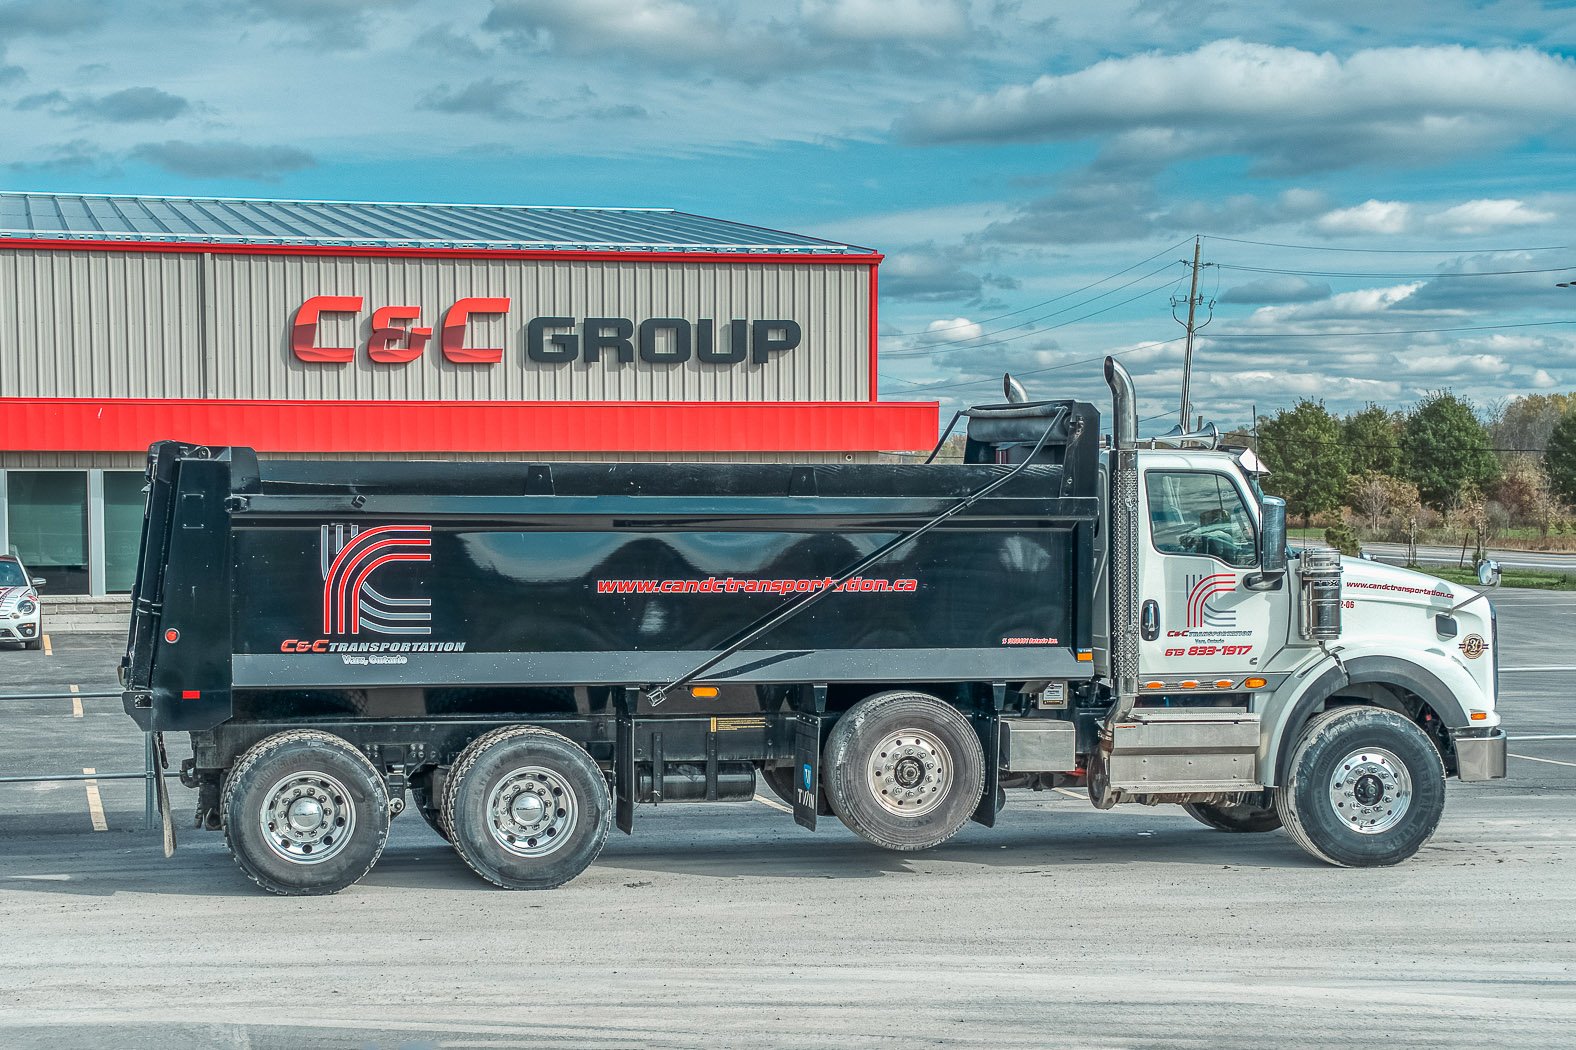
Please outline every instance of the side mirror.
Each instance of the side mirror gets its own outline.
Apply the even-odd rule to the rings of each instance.
[[[32,587],[37,588],[42,588],[47,583],[47,579],[40,577],[32,577],[30,581]]]
[[[1264,573],[1284,573],[1287,568],[1287,545],[1286,502],[1278,497],[1264,496],[1262,502],[1260,541],[1260,566]]]
[[[1501,582],[1501,569],[1498,563],[1485,558],[1477,567],[1477,575],[1480,585],[1492,588],[1500,587]]]
[[[1286,525],[1286,505],[1284,500],[1276,497],[1266,496],[1262,499],[1259,555],[1260,571],[1248,575],[1244,580],[1245,587],[1252,590],[1272,590],[1278,588],[1287,570]]]

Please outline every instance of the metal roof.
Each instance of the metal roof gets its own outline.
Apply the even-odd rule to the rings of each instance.
[[[471,204],[347,202],[0,192],[0,239],[26,239],[411,248],[762,253],[867,254],[871,249],[666,209],[596,208]]]

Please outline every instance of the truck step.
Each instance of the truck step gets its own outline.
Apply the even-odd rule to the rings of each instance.
[[[1257,790],[1257,762],[1261,726],[1258,714],[1226,709],[1176,710],[1135,711],[1130,718],[1113,726],[1112,747],[1108,762],[1111,785],[1126,794],[1158,795]]]

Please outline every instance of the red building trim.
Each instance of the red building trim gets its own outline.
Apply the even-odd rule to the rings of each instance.
[[[724,402],[284,401],[178,399],[0,398],[0,418],[6,419],[0,450],[51,452],[143,451],[156,440],[173,439],[213,445],[247,445],[264,452],[334,453],[347,452],[760,452],[923,451],[934,445],[938,420],[936,402]]]

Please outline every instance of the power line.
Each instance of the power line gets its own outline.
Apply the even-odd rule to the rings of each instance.
[[[1139,261],[1126,268],[1099,280],[1041,302],[1016,310],[986,318],[979,321],[916,332],[890,331],[881,334],[898,337],[913,337],[936,334],[966,328],[973,324],[981,325],[1041,308],[1079,294],[1121,276],[1179,248],[1186,243],[1186,238],[1145,259]]]
[[[1098,361],[1103,361],[1106,356],[1121,356],[1182,341],[1186,336],[1178,336],[1167,340],[1153,342],[1129,348],[1125,350],[1112,351],[1096,356],[1058,364],[1037,369],[1012,373],[1017,378],[1033,376]],[[982,378],[976,380],[943,382],[938,384],[916,385],[916,392],[950,389],[965,388],[998,381],[994,378]],[[881,373],[881,379],[897,379]],[[909,382],[899,378],[898,382]]]
[[[1228,237],[1217,235],[1202,235],[1209,239],[1242,244],[1314,251],[1373,254],[1420,254],[1443,255],[1482,254],[1506,254],[1561,250],[1572,250],[1572,246],[1552,246],[1505,248],[1403,249],[1355,248],[1274,242]]]
[[[979,350],[1050,332],[1111,311],[1136,301],[1176,282],[1169,280],[1145,289],[1134,296],[1068,320],[997,339],[980,342],[974,341],[956,344],[926,347],[903,351],[890,351],[887,356],[897,358],[906,358],[966,350]],[[1007,331],[1090,304],[1169,269],[1171,264],[1086,300],[1001,330]]]
[[[1252,266],[1240,264],[1218,263],[1221,268],[1247,272],[1316,277],[1376,279],[1449,279],[1548,273],[1564,273],[1576,270],[1576,266],[1509,270],[1463,272],[1455,273],[1434,271],[1430,272],[1370,272],[1309,270]]]
[[[1426,329],[1369,331],[1363,332],[1298,333],[1231,334],[1219,333],[1207,338],[1216,339],[1259,339],[1346,338],[1379,335],[1407,335],[1496,330],[1544,326],[1576,324],[1576,320],[1565,319],[1552,321]]]

